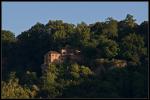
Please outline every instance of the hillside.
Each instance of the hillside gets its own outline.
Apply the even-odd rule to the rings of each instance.
[[[84,21],[76,25],[58,20],[53,21],[51,20],[46,24],[38,23],[33,26],[29,29],[16,36],[9,30],[1,30],[2,48],[2,90],[1,97],[4,98],[147,98],[148,96],[148,25],[149,21],[145,21],[138,25],[136,21],[132,15],[128,14],[124,20],[119,21],[109,16],[104,22],[97,22],[88,25]],[[59,56],[62,55],[60,51],[65,47],[69,47],[71,50],[75,50],[69,54],[75,56],[65,56],[65,60],[60,63],[47,63],[45,67],[41,67],[45,60],[44,56],[50,51],[54,51],[58,53]],[[80,56],[74,53],[76,49],[79,53],[80,51]]]

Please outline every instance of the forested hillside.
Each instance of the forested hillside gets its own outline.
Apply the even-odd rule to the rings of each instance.
[[[2,50],[2,63],[1,70],[2,68],[1,94],[1,98],[147,98],[148,96],[148,25],[149,21],[145,21],[140,24],[137,24],[136,21],[132,15],[128,14],[124,20],[119,21],[109,16],[104,22],[97,22],[88,25],[84,21],[76,25],[58,20],[53,21],[51,20],[45,25],[38,22],[28,30],[25,31],[15,37],[14,33],[8,30],[1,30]],[[60,64],[49,64],[48,69],[42,70],[41,67],[44,61],[44,56],[49,50],[57,51],[69,45],[71,49],[76,49],[80,50],[85,59],[84,58],[84,63],[70,62],[69,60],[64,62]],[[127,62],[127,66],[119,68],[112,64],[118,60],[122,60]],[[114,67],[110,69],[111,66],[115,66]]]

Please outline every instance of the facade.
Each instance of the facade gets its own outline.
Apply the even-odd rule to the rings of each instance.
[[[47,53],[46,54],[44,57],[44,64],[52,63],[56,63],[60,62],[61,54],[55,51],[50,51]]]

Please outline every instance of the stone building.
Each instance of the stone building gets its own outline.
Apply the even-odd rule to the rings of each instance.
[[[79,50],[76,50],[67,48],[63,48],[62,50],[61,48],[61,60],[63,61],[67,59],[67,60],[72,61],[77,61],[77,62],[81,61],[81,55]]]
[[[59,63],[61,60],[61,54],[58,52],[54,51],[50,51],[44,55],[44,64],[53,63]]]
[[[81,57],[80,52],[79,50],[76,50],[68,48],[64,48],[60,50],[60,53],[56,51],[51,51],[47,52],[44,56],[44,65],[46,65],[50,63],[61,63],[66,60],[73,61],[78,61],[76,62],[81,61]]]

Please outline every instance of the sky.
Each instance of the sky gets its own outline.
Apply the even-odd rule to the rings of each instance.
[[[44,24],[48,23],[49,20],[62,20],[65,22],[70,23],[77,24],[83,21],[84,22],[88,24],[95,23],[96,21],[100,21],[101,22],[106,20],[106,18],[111,17],[119,21],[125,19],[126,15],[129,14],[133,15],[134,17],[137,21],[135,21],[139,24],[144,21],[148,21],[148,2],[2,2],[2,29],[5,30],[9,30],[16,34],[14,35],[16,36],[22,32],[27,30],[29,29],[38,22]]]

